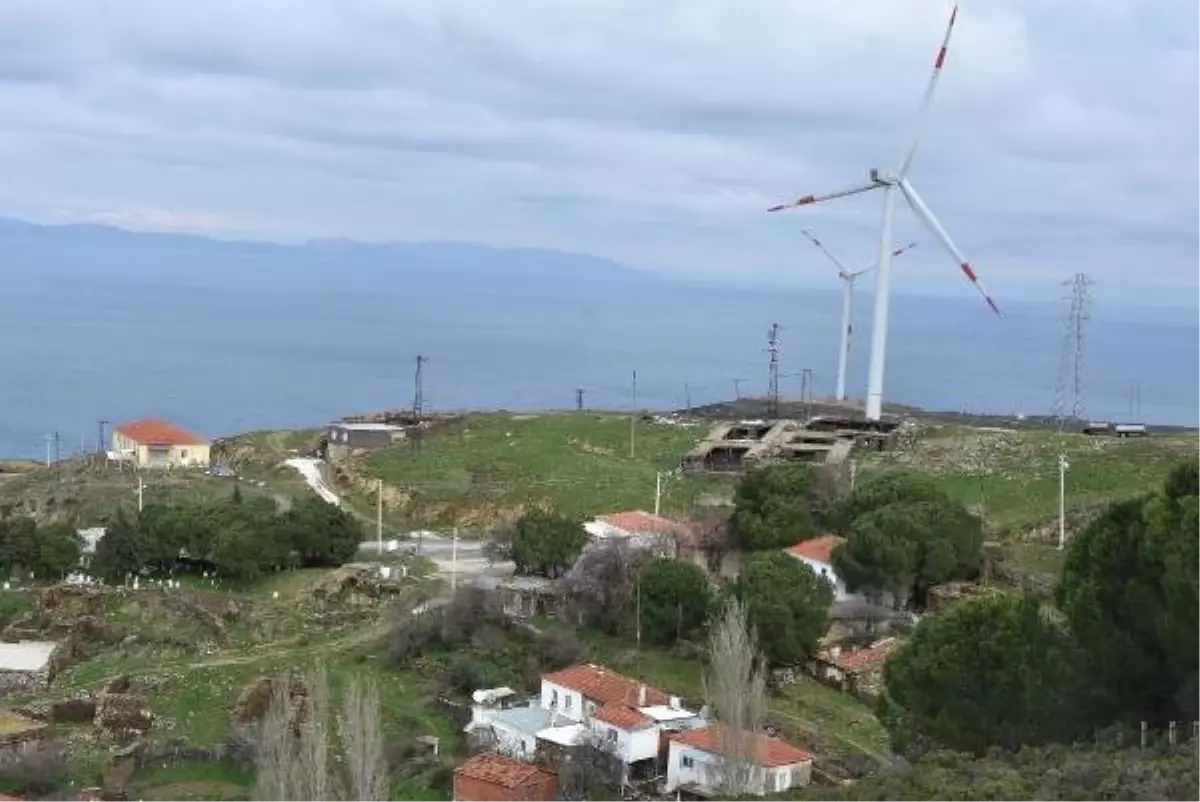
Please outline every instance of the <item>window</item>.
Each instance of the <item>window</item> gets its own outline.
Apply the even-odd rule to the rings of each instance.
[[[180,455],[182,460],[186,460],[188,457],[188,449],[181,449]]]
[[[690,756],[686,754],[681,754],[680,761],[681,768],[694,768],[694,759]]]
[[[558,703],[558,693],[556,689],[552,689],[550,699],[550,707],[552,708],[557,707]]]
[[[572,707],[572,697],[569,693],[564,695],[564,710],[570,711]]]

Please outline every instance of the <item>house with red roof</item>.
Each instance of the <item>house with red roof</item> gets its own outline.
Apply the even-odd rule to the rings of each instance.
[[[488,802],[526,800],[542,800],[549,802],[557,798],[557,779],[556,775],[538,766],[494,753],[485,753],[474,756],[454,769],[453,782],[453,801],[458,802]]]
[[[859,647],[836,644],[820,649],[808,664],[809,672],[818,679],[850,693],[869,698],[877,696],[882,685],[882,675],[884,664],[901,643],[894,636],[877,640],[869,645]]]
[[[688,538],[691,533],[687,524],[641,510],[633,510],[601,515],[583,525],[593,544],[605,542],[624,542],[632,547],[652,549],[663,556],[675,557],[678,550],[677,540]]]
[[[190,432],[166,420],[149,418],[118,425],[113,431],[111,458],[132,463],[139,468],[167,468],[208,467],[210,460],[210,443],[204,438]]]
[[[706,726],[706,722],[696,713],[684,708],[679,698],[601,666],[587,662],[542,675],[540,695],[521,704],[511,703],[512,690],[477,691],[467,732],[490,744],[494,750],[516,759],[532,761],[551,753],[590,743],[610,753],[620,767],[620,782],[652,776],[657,772],[663,735]],[[490,702],[491,696],[501,696],[510,701]]]
[[[813,755],[782,740],[765,734],[740,731],[719,724],[670,736],[668,747],[666,793],[686,792],[703,797],[715,797],[723,791],[722,782],[732,768],[731,763],[745,762],[750,764],[745,792],[758,796],[781,793],[795,787],[810,784]]]
[[[848,592],[844,583],[838,576],[832,561],[832,554],[835,548],[845,542],[845,538],[835,534],[827,534],[796,543],[785,550],[788,554],[808,567],[831,584],[834,591],[834,601],[839,602],[860,599],[859,595]]]

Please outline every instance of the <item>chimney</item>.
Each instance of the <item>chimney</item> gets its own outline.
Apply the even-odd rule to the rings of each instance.
[[[638,707],[645,707],[647,700],[647,688],[645,684],[639,684],[638,701]]]

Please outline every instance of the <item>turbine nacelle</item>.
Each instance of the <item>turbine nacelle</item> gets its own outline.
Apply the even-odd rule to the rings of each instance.
[[[890,171],[882,168],[871,168],[869,171],[869,178],[872,184],[879,186],[890,186],[898,183],[899,177]]]

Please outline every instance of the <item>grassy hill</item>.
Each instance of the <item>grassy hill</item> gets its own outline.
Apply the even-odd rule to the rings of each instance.
[[[865,472],[888,467],[903,467],[931,473],[948,493],[981,513],[1000,533],[1018,535],[1057,517],[1059,489],[1059,454],[1065,455],[1069,465],[1066,480],[1066,506],[1069,514],[1090,511],[1114,499],[1132,496],[1158,486],[1174,463],[1198,449],[1195,433],[1122,439],[1031,429],[1020,430],[934,425],[921,428],[914,440],[896,451],[864,455],[860,461]]]
[[[678,469],[681,456],[706,434],[708,427],[675,425],[642,419],[636,423],[633,456],[630,452],[630,417],[615,413],[582,412],[531,414],[493,413],[471,415],[438,428],[425,437],[419,450],[405,443],[370,454],[360,468],[368,479],[363,492],[378,478],[403,493],[389,509],[389,520],[416,523],[456,522],[468,526],[513,516],[527,505],[544,503],[566,513],[583,516],[628,509],[653,510],[657,472]],[[663,479],[662,509],[665,513],[685,515],[702,506],[730,498],[732,484],[718,479],[675,476]]]

